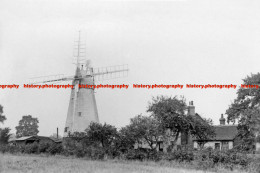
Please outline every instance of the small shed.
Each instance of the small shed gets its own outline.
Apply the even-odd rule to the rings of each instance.
[[[52,139],[48,137],[42,136],[24,136],[22,137],[13,139],[9,141],[11,143],[20,145],[21,144],[30,144],[35,142],[40,143],[40,142],[44,142],[52,144],[52,143],[56,143],[57,142]]]

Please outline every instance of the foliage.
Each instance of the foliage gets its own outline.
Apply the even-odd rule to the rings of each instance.
[[[177,96],[173,97],[159,96],[152,99],[152,101],[149,105],[147,111],[151,113],[154,118],[158,120],[160,126],[165,132],[164,139],[166,144],[167,139],[169,144],[170,143],[168,139],[174,136],[173,145],[175,145],[179,136],[181,132],[185,133],[189,133],[195,137],[201,139],[206,139],[214,136],[215,134],[210,120],[202,119],[198,114],[194,116],[186,116],[185,112],[187,108],[184,97],[177,98]],[[169,146],[168,149],[173,147],[174,146]]]
[[[118,134],[117,130],[114,126],[107,124],[106,123],[102,125],[103,124],[92,122],[86,130],[86,135],[88,140],[94,143],[97,143],[101,145],[101,147],[109,149],[114,143],[114,141]]]
[[[16,129],[16,136],[19,137],[26,136],[30,136],[37,135],[39,131],[38,128],[39,127],[38,124],[39,122],[37,118],[34,118],[30,115],[25,116],[27,115],[23,116],[21,120],[19,121],[19,125],[15,127]]]
[[[234,124],[237,119],[238,121],[238,137],[240,140],[239,144],[241,149],[248,150],[253,150],[254,140],[256,136],[260,134],[260,112],[259,108],[260,102],[260,89],[254,88],[240,88],[237,93],[237,97],[227,110],[226,113],[228,116],[228,122],[233,122]],[[251,76],[247,76],[243,81],[244,86],[245,85],[260,85],[260,73],[256,73],[258,74],[251,74]]]
[[[38,153],[38,149],[39,147],[38,143],[34,142],[35,143],[25,145],[25,151],[24,152],[28,154],[33,154],[34,152],[34,154]]]
[[[47,150],[47,152],[53,155],[57,154],[61,154],[63,151],[63,149],[62,144],[58,144],[54,143],[52,144],[51,144]]]
[[[194,160],[194,156],[193,151],[191,151],[185,148],[178,150],[173,150],[175,151],[166,154],[166,158],[167,160],[172,161],[174,160],[180,162],[192,162],[190,161]]]
[[[46,142],[40,142],[39,145],[38,149],[39,153],[43,153],[47,152],[50,146],[50,143]]]
[[[207,119],[203,118],[198,114],[196,113],[195,117],[190,115],[186,117],[189,119],[190,127],[189,131],[191,135],[197,139],[201,140],[205,140],[211,138],[213,138],[216,134],[215,135],[215,130],[213,126],[212,120],[211,119]]]
[[[3,107],[4,106],[0,105],[0,123],[3,123],[6,119],[6,118],[3,114]]]
[[[125,158],[129,160],[138,160],[143,161],[146,157],[147,159],[147,153],[142,150],[138,149],[137,150],[133,149],[134,150],[130,150],[125,154]]]
[[[210,148],[207,149],[201,150],[194,153],[194,159],[199,166],[200,164],[199,168],[205,169],[210,168],[212,168],[218,165],[224,165],[224,167],[232,170],[234,167],[235,166],[239,166],[243,168],[249,167],[248,166],[251,161],[252,160],[248,159],[247,154],[243,153],[238,153],[237,151],[233,150],[222,151],[218,150],[214,150]]]
[[[10,133],[10,129],[8,128],[1,129],[0,127],[0,145],[2,145],[7,144],[9,139],[11,135]]]
[[[114,144],[115,144],[115,148],[119,151],[123,153],[129,151],[127,150],[132,150],[134,147],[134,145],[136,142],[135,138],[131,135],[133,134],[130,127],[129,129],[129,126],[126,126],[126,127],[121,128],[118,133],[118,135],[115,139]]]
[[[158,122],[154,117],[150,117],[139,115],[130,120],[130,126],[129,124],[126,128],[128,131],[128,136],[126,137],[130,138],[137,143],[144,141],[145,142],[149,145],[152,150],[154,150],[156,149],[161,136],[165,133],[164,132],[162,128],[160,128],[159,120]]]

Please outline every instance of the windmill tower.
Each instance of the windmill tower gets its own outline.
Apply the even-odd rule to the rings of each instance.
[[[79,85],[94,85],[96,81],[100,81],[113,78],[117,78],[127,76],[129,70],[127,65],[112,66],[108,67],[97,68],[93,68],[89,60],[82,63],[82,58],[85,58],[85,49],[84,44],[82,44],[80,36],[80,31],[79,36],[77,43],[76,50],[76,68],[75,75],[73,76],[56,75],[34,78],[32,78],[33,84],[38,83],[60,82],[72,80],[72,85],[74,86],[71,90],[69,104],[65,126],[64,131],[64,137],[68,137],[75,132],[84,132],[90,124],[92,122],[99,122],[98,113],[95,96],[94,88],[80,88]]]

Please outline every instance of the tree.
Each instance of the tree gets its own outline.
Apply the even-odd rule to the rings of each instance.
[[[176,97],[157,96],[159,97],[154,97],[148,107],[148,112],[151,112],[151,115],[159,121],[160,125],[161,128],[166,132],[165,135],[165,140],[168,140],[168,143],[170,143],[169,139],[173,137],[174,138],[173,143],[173,145],[175,145],[180,134],[181,133],[190,133],[194,136],[203,139],[209,138],[213,136],[214,134],[214,130],[207,120],[197,117],[196,115],[195,117],[185,115],[185,110],[186,112],[187,108],[186,102],[184,97],[178,98],[175,96]]]
[[[187,131],[189,128],[189,122],[185,114],[186,106],[185,100],[183,96],[180,100],[176,96],[174,97],[158,96],[152,98],[152,102],[150,103],[149,104],[147,112],[151,112],[151,115],[157,119],[160,122],[161,128],[168,132],[168,135],[171,135],[173,133],[175,137],[174,140],[174,144],[175,144],[178,138],[180,133],[183,131]],[[170,130],[170,134],[168,130]]]
[[[0,129],[0,145],[3,144],[7,144],[9,139],[11,135],[10,133],[10,129],[8,128],[3,128],[5,129]]]
[[[115,139],[118,134],[116,127],[113,126],[105,123],[106,124],[103,124],[92,122],[86,130],[88,140],[92,141],[94,143],[98,143],[104,148],[109,148],[115,143],[113,143]]]
[[[136,143],[142,142],[146,142],[152,150],[155,150],[157,147],[160,139],[164,133],[163,129],[161,128],[160,127],[159,121],[153,117],[144,116],[140,115],[137,115],[137,116],[131,119],[130,122],[130,126],[129,124],[126,128],[128,132],[128,138],[130,138]]]
[[[198,114],[196,112],[195,116],[192,116],[190,115],[186,117],[189,119],[190,125],[189,133],[195,138],[198,140],[200,140],[200,144],[202,144],[202,148],[203,147],[207,140],[214,137],[216,135],[215,132],[215,128],[213,127],[213,123],[211,119],[207,119],[203,118]]]
[[[115,139],[115,144],[116,148],[122,152],[128,151],[129,149],[133,149],[136,142],[135,138],[132,136],[133,132],[132,134],[132,129],[128,127],[130,126],[128,125],[125,127],[123,127],[119,130],[118,135]]]
[[[254,88],[250,87],[246,88],[242,87],[238,89],[237,93],[237,97],[229,107],[226,111],[226,113],[228,116],[228,122],[233,122],[234,124],[237,120],[238,122],[238,139],[240,139],[239,144],[237,147],[243,150],[253,150],[254,148],[255,139],[259,136],[260,132],[260,108],[259,110],[260,102],[260,89],[255,87]],[[260,84],[260,73],[256,73],[258,74],[251,74],[251,76],[247,76],[243,81],[242,85],[251,86],[259,86]]]
[[[6,119],[6,118],[3,114],[3,107],[4,106],[0,105],[0,123],[3,123]]]
[[[24,115],[20,121],[19,120],[19,125],[15,127],[16,129],[16,136],[19,137],[26,136],[30,136],[37,135],[39,131],[38,128],[39,127],[38,124],[39,122],[37,118],[34,118],[30,115],[25,115],[25,117]]]
[[[7,144],[9,139],[11,135],[10,133],[10,129],[8,128],[0,128],[0,145]],[[5,123],[3,122],[7,119],[6,118],[3,114],[3,107],[4,106],[0,105],[0,123]]]

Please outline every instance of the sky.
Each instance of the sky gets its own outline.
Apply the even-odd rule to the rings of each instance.
[[[130,70],[127,77],[102,81],[96,84],[126,84],[130,85],[128,89],[96,89],[96,98],[100,122],[111,124],[119,128],[128,124],[131,118],[139,114],[148,115],[147,110],[148,103],[153,97],[161,95],[167,96],[184,95],[187,101],[194,101],[196,112],[203,117],[212,119],[215,124],[219,124],[220,115],[225,112],[236,96],[237,89],[144,89],[132,88],[133,84],[231,84],[240,86],[247,75],[259,72],[260,38],[260,2],[255,0],[250,1],[242,0],[175,0],[169,1],[147,0],[143,1],[131,0],[42,0],[0,0],[0,85],[19,84],[19,89],[0,89],[0,103],[4,108],[4,113],[7,119],[2,126],[11,128],[13,133],[23,115],[31,115],[39,119],[39,135],[49,136],[56,132],[57,127],[63,132],[65,124],[70,94],[70,89],[26,89],[22,87],[32,77],[60,74],[73,75],[76,67],[73,63],[73,50],[79,29],[84,33],[82,37],[86,44],[86,57],[92,61],[93,67],[99,67],[128,64]],[[70,80],[63,84],[71,84]]]

